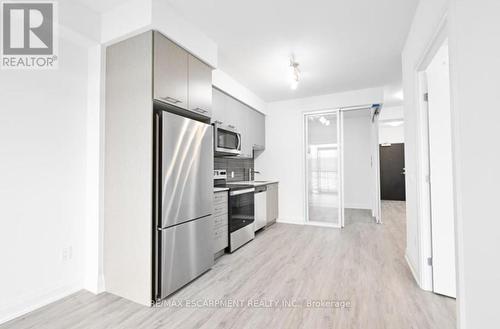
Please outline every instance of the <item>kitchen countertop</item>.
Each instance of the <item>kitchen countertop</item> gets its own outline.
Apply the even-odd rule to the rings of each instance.
[[[215,187],[214,188],[214,193],[218,192],[222,192],[230,190],[228,189],[230,188]]]
[[[236,184],[240,185],[247,185],[260,186],[272,184],[276,183],[280,183],[279,182],[278,180],[260,180],[256,181],[245,181],[231,182],[227,182],[226,185]]]

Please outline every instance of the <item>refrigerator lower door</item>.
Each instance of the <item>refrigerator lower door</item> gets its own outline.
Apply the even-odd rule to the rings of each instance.
[[[210,269],[214,262],[213,241],[213,216],[209,216],[164,229],[161,232],[160,271],[160,300],[168,296],[205,272]]]

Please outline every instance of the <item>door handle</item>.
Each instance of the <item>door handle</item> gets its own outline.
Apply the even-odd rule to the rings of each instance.
[[[196,108],[194,108],[193,111],[195,111],[199,113],[205,114],[209,112],[208,111],[200,108],[198,107]]]
[[[237,134],[237,138],[238,142],[237,149],[239,151],[241,151],[241,135],[239,134]]]
[[[181,101],[172,97],[166,96],[168,97],[161,97],[161,99],[167,102],[175,104],[182,103]]]

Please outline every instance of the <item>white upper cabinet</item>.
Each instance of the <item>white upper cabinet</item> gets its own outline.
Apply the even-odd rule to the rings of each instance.
[[[243,127],[241,127],[242,122],[241,117],[241,112],[239,106],[240,103],[232,97],[225,95],[226,97],[224,117],[220,118],[224,125],[228,126],[231,128],[236,129],[242,133]]]
[[[154,99],[173,106],[184,109],[205,117],[211,117],[212,109],[212,68],[193,56],[157,31],[154,31],[154,78],[153,95]]]
[[[241,157],[249,158],[253,157],[253,138],[254,138],[252,134],[253,130],[250,120],[250,111],[253,111],[242,103],[237,101],[235,108],[237,112],[238,117],[237,128],[241,133],[242,137],[241,148]]]
[[[227,95],[226,95],[217,89],[213,88],[212,89],[212,122],[215,123],[221,124],[225,123],[223,121],[226,116],[225,113],[226,109]]]
[[[212,68],[190,54],[188,57],[188,110],[210,117],[212,113]]]
[[[188,53],[184,50],[158,32],[154,32],[154,98],[161,101],[184,109],[188,109]]]
[[[219,90],[214,88],[213,91],[213,107],[212,122],[216,122],[236,129],[242,134],[242,152],[241,157],[249,158],[253,156],[253,150],[265,150],[265,116],[259,112],[254,110],[241,102]]]
[[[248,118],[249,122],[251,139],[252,143],[252,148],[256,150],[261,150],[265,149],[265,116],[262,114],[254,110],[249,108],[249,114]]]

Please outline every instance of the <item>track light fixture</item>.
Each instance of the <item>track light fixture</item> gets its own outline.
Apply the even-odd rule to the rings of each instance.
[[[297,89],[300,78],[300,74],[299,63],[294,60],[293,55],[290,59],[290,63],[291,83],[291,89],[293,90]]]

